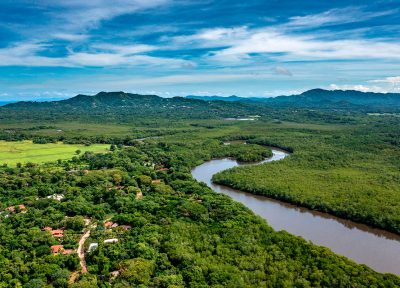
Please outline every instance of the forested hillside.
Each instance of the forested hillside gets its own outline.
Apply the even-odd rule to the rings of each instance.
[[[386,111],[396,111],[400,109],[400,93],[381,93],[363,92],[351,90],[335,90],[313,89],[298,95],[271,97],[244,97],[232,96],[228,97],[214,96],[188,96],[188,98],[193,99],[208,101],[240,102],[243,103],[262,103],[264,104],[282,107],[293,107],[333,109],[347,109],[370,110],[376,109]]]
[[[398,113],[400,109],[400,94],[365,93],[354,91],[330,91],[319,89],[314,89],[295,96],[282,96],[274,98],[262,98],[220,97],[216,96],[206,97],[200,97],[194,96],[187,98],[180,97],[164,98],[153,95],[142,95],[119,92],[101,92],[93,96],[79,95],[66,100],[43,102],[21,102],[13,103],[0,107],[0,120],[5,123],[30,120],[35,122],[46,121],[78,121],[104,123],[111,122],[136,123],[153,119],[169,119],[173,120],[180,119],[235,119],[246,118],[250,116],[261,116],[271,119],[277,119],[293,121],[314,122],[325,122],[330,123],[334,122],[349,123],[354,115],[369,113]]]
[[[21,118],[35,120],[75,120],[79,119],[89,121],[122,121],[126,122],[139,121],[143,117],[147,118],[151,117],[164,118],[170,117],[174,119],[187,118],[195,118],[202,119],[232,117],[243,117],[253,113],[265,113],[272,110],[269,107],[243,103],[207,102],[179,97],[169,98],[164,98],[153,95],[140,95],[121,92],[101,92],[94,96],[80,95],[74,97],[66,100],[47,102],[19,102],[6,105],[0,108],[0,119],[7,121],[11,120],[16,121]]]

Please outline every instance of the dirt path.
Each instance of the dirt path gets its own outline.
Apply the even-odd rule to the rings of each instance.
[[[87,231],[82,235],[78,243],[78,246],[77,253],[80,260],[81,271],[76,271],[71,274],[69,280],[69,284],[73,284],[76,280],[78,277],[80,272],[83,273],[88,273],[85,259],[84,246],[85,242],[90,235],[92,229],[96,228],[97,224],[93,224],[93,225],[87,227]]]
[[[90,236],[91,230],[89,230],[93,227],[88,227],[88,229],[81,237],[79,241],[78,246],[77,253],[80,260],[81,272],[83,273],[87,273],[87,268],[85,258],[84,250],[84,246],[86,239]],[[76,280],[78,277],[80,272],[78,271],[73,271],[75,272],[71,273],[68,283],[71,284],[73,284]]]
[[[77,250],[78,256],[80,260],[80,264],[82,273],[87,273],[87,269],[86,264],[84,250],[84,244],[86,240],[90,235],[91,232],[90,227],[82,236],[80,240],[79,241],[78,249]]]

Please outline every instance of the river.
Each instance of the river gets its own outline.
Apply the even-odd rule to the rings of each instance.
[[[212,160],[195,167],[192,171],[192,176],[198,181],[205,183],[216,192],[225,194],[248,207],[256,214],[267,220],[268,224],[277,231],[284,230],[292,234],[300,236],[318,245],[327,247],[336,253],[347,257],[358,263],[365,264],[378,272],[389,273],[400,275],[400,236],[383,230],[372,228],[368,226],[339,218],[326,213],[323,213],[300,207],[266,197],[248,193],[221,185],[215,184],[211,181],[213,175],[227,169],[246,164],[242,164],[232,159],[225,158]],[[273,149],[273,156],[257,164],[280,160],[288,156],[287,152],[281,150]]]

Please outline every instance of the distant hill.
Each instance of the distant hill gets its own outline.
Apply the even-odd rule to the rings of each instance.
[[[79,95],[62,101],[40,102],[26,101],[8,104],[0,108],[0,119],[19,118],[18,117],[50,120],[55,119],[73,120],[80,119],[99,119],[103,121],[110,120],[124,121],[138,120],[142,117],[186,118],[241,117],[256,113],[262,113],[270,109],[266,106],[262,107],[257,107],[252,103],[244,103],[240,102],[232,103],[228,103],[220,101],[205,101],[180,97],[164,98],[154,95],[143,95],[120,92],[101,92],[93,96],[85,95]]]
[[[263,97],[244,97],[232,96],[228,97],[214,96],[187,96],[191,99],[201,99],[205,101],[247,102],[260,102],[276,106],[311,108],[354,108],[361,107],[378,108],[400,109],[400,93],[381,93],[363,92],[351,90],[335,90],[313,89],[298,95],[271,97],[269,98]]]
[[[0,107],[0,121],[21,121],[34,120],[57,121],[64,120],[73,121],[77,120],[101,122],[133,122],[156,119],[201,119],[224,118],[245,118],[250,115],[261,115],[273,119],[282,117],[282,113],[285,109],[285,119],[291,120],[292,111],[307,110],[323,110],[341,112],[351,111],[368,112],[391,112],[400,110],[400,94],[363,93],[356,91],[331,91],[320,89],[314,89],[298,95],[269,98],[254,97],[248,98],[235,96],[227,97],[213,96],[203,97],[197,96],[164,98],[154,95],[143,95],[120,92],[101,92],[93,96],[85,95],[80,95],[67,99],[58,101],[40,102],[26,101],[7,104]],[[327,117],[319,115],[314,117]]]

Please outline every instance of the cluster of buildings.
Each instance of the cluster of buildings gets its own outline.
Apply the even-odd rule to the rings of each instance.
[[[126,231],[132,228],[130,225],[119,225],[118,223],[110,221],[106,221],[104,224],[104,228],[107,230],[111,230],[112,229],[117,228],[121,230]],[[93,242],[92,244],[91,242],[88,248],[88,252],[90,253],[94,251],[98,248],[99,244],[97,242]],[[110,239],[106,239],[102,242],[105,244],[109,244],[118,243],[120,239],[116,238],[108,238]]]
[[[106,229],[110,229],[114,228],[119,227],[123,230],[126,231],[132,228],[130,225],[120,225],[117,223],[110,221],[108,221],[104,223],[104,228]]]
[[[61,254],[66,255],[75,253],[75,250],[71,249],[66,249],[65,250],[64,245],[53,245],[50,247],[53,255],[56,255]],[[63,227],[59,229],[54,229],[51,227],[47,226],[42,229],[42,230],[47,232],[51,234],[54,238],[60,239],[64,237],[64,227]]]

